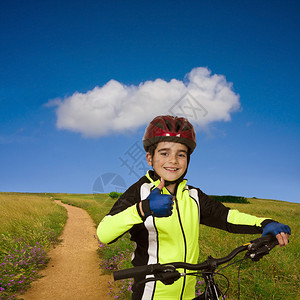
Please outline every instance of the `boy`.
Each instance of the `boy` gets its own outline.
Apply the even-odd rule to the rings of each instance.
[[[199,223],[234,233],[263,234],[272,234],[276,236],[281,246],[287,245],[290,232],[290,227],[265,218],[259,218],[227,208],[219,202],[211,199],[199,189],[188,185],[184,179],[189,165],[190,157],[196,146],[196,137],[194,128],[187,119],[169,116],[158,116],[151,121],[145,131],[143,142],[146,153],[147,162],[153,169],[127,190],[114,205],[110,212],[99,224],[97,231],[100,241],[107,243],[113,242],[128,231],[136,245],[132,263],[135,266],[158,263],[164,264],[173,261],[182,261],[190,263],[197,263],[199,250],[198,240],[199,234]],[[170,285],[164,285],[160,282],[150,282],[133,287],[133,299],[193,299],[195,295],[195,287],[196,279],[183,277]],[[144,278],[135,278],[136,283]]]

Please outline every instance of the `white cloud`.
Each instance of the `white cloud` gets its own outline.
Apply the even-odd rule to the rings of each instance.
[[[230,121],[232,113],[240,108],[239,97],[232,89],[232,84],[227,82],[225,76],[213,74],[206,68],[200,67],[194,69],[186,75],[184,81],[173,79],[168,82],[162,79],[158,79],[151,81],[142,82],[137,86],[132,85],[128,86],[114,80],[111,80],[101,87],[96,86],[93,90],[83,93],[76,92],[71,96],[61,100],[56,99],[48,102],[48,106],[57,106],[56,112],[57,116],[57,128],[71,130],[82,134],[87,137],[99,137],[113,132],[124,133],[146,125],[157,115],[169,114],[184,115],[198,128],[203,128],[212,122],[221,121]]]

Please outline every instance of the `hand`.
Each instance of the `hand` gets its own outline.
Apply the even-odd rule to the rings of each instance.
[[[172,215],[173,203],[173,196],[171,195],[165,194],[161,194],[161,191],[164,186],[165,181],[161,177],[161,181],[159,185],[149,194],[148,198],[140,202],[140,209],[143,215],[147,217],[147,216],[152,215],[156,217],[168,217]]]
[[[288,244],[288,240],[291,233],[291,228],[287,225],[275,222],[271,222],[264,227],[262,236],[264,236],[268,234],[271,234],[277,238],[278,242],[281,247],[286,245]]]

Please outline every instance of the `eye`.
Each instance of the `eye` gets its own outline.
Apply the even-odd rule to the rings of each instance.
[[[186,156],[186,154],[184,153],[180,153],[178,156],[182,158],[185,158]]]
[[[163,156],[167,156],[169,154],[166,152],[161,152],[160,154]]]

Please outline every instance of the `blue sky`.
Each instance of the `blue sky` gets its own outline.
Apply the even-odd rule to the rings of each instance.
[[[1,1],[0,8],[0,164],[0,191],[31,192],[61,192],[76,193],[109,192],[115,188],[129,187],[144,172],[145,162],[142,147],[142,139],[146,123],[158,113],[167,114],[173,105],[179,107],[188,95],[207,111],[207,115],[198,116],[194,121],[197,128],[197,147],[192,156],[188,174],[189,183],[200,188],[208,194],[258,197],[300,202],[300,174],[299,151],[300,146],[299,61],[299,1],[293,1],[150,1]]]

